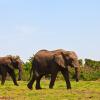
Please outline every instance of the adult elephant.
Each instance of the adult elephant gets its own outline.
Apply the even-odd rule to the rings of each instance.
[[[68,66],[74,67],[75,69],[76,82],[77,81],[79,81],[79,65],[78,58],[75,52],[71,51],[66,51],[62,49],[58,49],[58,50],[51,51],[45,50],[41,50],[37,52],[34,56],[32,60],[32,68],[33,74],[31,79],[27,85],[28,88],[31,89],[32,89],[32,86],[35,80],[36,80],[36,89],[41,89],[40,85],[40,81],[43,75],[50,74],[51,74],[51,79],[50,83],[49,88],[53,88],[54,84],[58,71],[61,71],[62,75],[63,75],[66,82],[67,89],[71,89],[71,83],[70,85],[69,75]]]
[[[0,57],[0,73],[2,77],[1,78],[1,84],[4,85],[6,79],[7,73],[8,72],[12,79],[14,83],[14,85],[18,86],[16,79],[16,75],[15,74],[14,69],[18,69],[19,71],[18,81],[19,80],[21,80],[22,74],[22,62],[19,56],[14,56],[8,55],[10,56]]]

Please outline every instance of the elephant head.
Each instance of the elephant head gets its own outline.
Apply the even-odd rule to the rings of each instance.
[[[75,52],[71,51],[65,51],[67,52],[62,52],[62,54],[65,60],[66,65],[70,66],[75,68],[75,74],[76,80],[78,83],[79,79],[79,63],[78,58]]]
[[[77,83],[79,80],[79,63],[78,58],[75,52],[71,51],[60,50],[59,49],[55,55],[55,60],[58,65],[64,68],[66,68],[68,66],[74,67],[75,69],[75,75]]]
[[[14,56],[8,55],[10,56],[6,56],[12,61],[10,62],[9,63],[9,67],[11,67],[13,69],[18,69],[19,71],[18,81],[19,80],[21,80],[22,76],[22,62],[19,56]]]

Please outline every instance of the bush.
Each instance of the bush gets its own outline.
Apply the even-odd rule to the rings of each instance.
[[[31,62],[29,61],[30,62],[26,62],[23,66],[23,67],[22,80],[27,81],[25,80],[29,80],[30,76],[30,70],[32,66]]]
[[[87,81],[96,80],[100,79],[100,70],[94,68],[88,67],[84,67],[80,68],[80,79],[83,80]]]

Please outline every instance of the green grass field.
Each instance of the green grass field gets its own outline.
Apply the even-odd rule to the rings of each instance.
[[[81,81],[77,83],[75,81],[71,81],[72,88],[71,90],[67,90],[65,86],[65,81],[56,81],[55,84],[54,89],[50,89],[48,88],[49,84],[49,81],[47,80],[42,80],[41,83],[42,88],[45,88],[41,90],[35,90],[34,86],[35,84],[33,86],[33,90],[29,90],[26,85],[27,85],[27,82],[26,81],[22,81],[18,82],[20,86],[14,86],[12,81],[6,81],[5,85],[3,86],[0,85],[0,100],[100,100],[100,80],[96,81]]]

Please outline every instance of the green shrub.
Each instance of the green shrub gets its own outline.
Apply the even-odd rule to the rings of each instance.
[[[27,81],[25,80],[29,80],[30,76],[30,70],[32,66],[31,62],[29,61],[30,62],[26,62],[23,66],[23,67],[22,80]]]
[[[83,80],[87,81],[96,80],[100,79],[100,70],[94,68],[88,67],[82,67],[80,71],[80,79]]]

